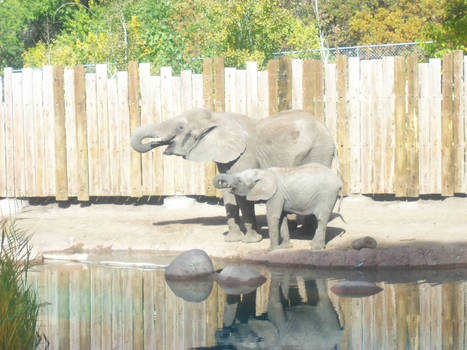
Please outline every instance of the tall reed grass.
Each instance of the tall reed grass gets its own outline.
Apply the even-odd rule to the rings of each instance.
[[[14,221],[0,219],[1,240],[0,251],[0,349],[10,350],[34,349],[36,345],[36,325],[39,307],[39,302],[33,289],[27,283],[27,274],[30,267],[30,256],[31,250],[30,237],[16,227]]]

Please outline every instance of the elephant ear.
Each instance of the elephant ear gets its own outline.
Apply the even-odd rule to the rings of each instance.
[[[266,170],[258,171],[258,177],[255,184],[251,190],[247,194],[247,200],[253,201],[264,200],[268,200],[276,193],[277,189],[276,178],[271,172]]]
[[[226,113],[218,114],[214,114],[206,110],[201,110],[204,112],[198,114],[196,123],[189,123],[195,125],[192,130],[192,134],[196,140],[194,145],[187,154],[186,159],[194,161],[202,161],[200,162],[212,161],[220,163],[227,163],[232,161],[239,157],[244,151],[246,147],[246,140],[247,134],[239,122],[235,120],[235,116],[231,116]]]

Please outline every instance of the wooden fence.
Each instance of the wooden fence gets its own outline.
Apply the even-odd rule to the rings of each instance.
[[[50,342],[50,349],[187,349],[197,347],[207,347],[216,345],[215,331],[223,325],[226,296],[216,282],[209,297],[201,303],[188,302],[177,297],[166,284],[163,270],[111,269],[100,266],[61,265],[56,268],[46,267],[43,272],[37,273],[33,271],[28,275],[30,282],[38,292],[40,302],[45,304],[39,309],[38,332],[45,335]],[[363,298],[340,298],[328,291],[334,307],[338,313],[344,330],[339,348],[343,350],[360,349],[464,349],[467,343],[466,312],[467,283],[462,281],[441,284],[379,284],[384,290],[374,296]],[[270,284],[269,280],[256,291],[255,314],[259,316],[267,312]],[[305,287],[303,277],[290,277],[291,285],[302,291]],[[328,280],[328,288],[336,282]],[[269,272],[265,269],[264,274],[270,278]],[[310,329],[319,325],[309,324]]]
[[[241,112],[255,118],[263,118],[278,111],[292,108],[310,111],[327,125],[336,141],[346,193],[381,194],[394,194],[398,197],[417,197],[422,194],[439,194],[446,196],[467,192],[466,142],[467,136],[467,86],[466,82],[467,60],[460,51],[444,55],[443,59],[430,59],[428,63],[418,63],[416,57],[388,57],[367,61],[339,56],[336,62],[324,65],[322,61],[292,59],[284,57],[269,62],[267,71],[259,71],[255,62],[248,62],[245,69],[227,68],[221,58],[205,59],[203,75],[183,70],[179,76],[173,75],[170,67],[162,67],[158,76],[151,75],[149,64],[130,62],[128,70],[112,73],[106,64],[97,64],[95,73],[86,73],[81,65],[72,69],[48,66],[38,69],[25,68],[18,73],[7,67],[0,82],[0,197],[32,197],[55,196],[57,200],[67,200],[70,196],[86,202],[92,196],[153,196],[178,194],[217,195],[210,181],[216,171],[213,164],[194,163],[174,157],[166,157],[158,150],[141,155],[130,149],[129,133],[141,124],[164,120],[190,108],[203,106],[212,110]]]

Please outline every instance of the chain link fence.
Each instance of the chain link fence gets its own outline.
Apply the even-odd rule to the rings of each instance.
[[[275,53],[274,54],[276,58],[280,56],[289,55],[303,57],[320,58],[324,56],[329,61],[334,61],[337,55],[344,55],[350,57],[359,57],[363,60],[378,59],[387,56],[407,56],[411,54],[416,54],[419,58],[423,57],[425,53],[422,44],[432,43],[430,42],[425,42],[421,43],[415,42],[409,43],[380,44],[372,45],[355,46],[332,48],[316,49],[308,51],[283,51]]]

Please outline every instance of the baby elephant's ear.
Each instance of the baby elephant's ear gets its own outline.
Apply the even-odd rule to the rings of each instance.
[[[276,179],[274,175],[270,171],[266,171],[262,170],[263,171],[258,171],[258,175],[256,183],[252,189],[248,192],[247,196],[247,200],[253,201],[264,200],[269,200],[275,193],[277,189]]]

